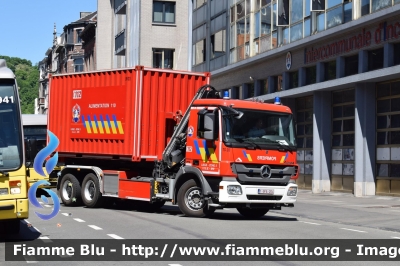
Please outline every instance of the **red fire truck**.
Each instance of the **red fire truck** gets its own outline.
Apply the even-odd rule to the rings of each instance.
[[[291,110],[287,106],[256,101],[231,99],[210,86],[210,73],[198,73],[138,67],[132,68],[51,76],[50,83],[48,129],[60,139],[58,150],[59,161],[65,165],[59,173],[57,188],[62,202],[67,206],[83,204],[89,207],[100,207],[106,198],[146,202],[148,208],[160,208],[167,200],[177,205],[186,216],[204,217],[221,208],[236,208],[244,217],[255,218],[263,216],[271,209],[280,209],[284,207],[293,207],[297,196],[297,186],[295,182],[299,171],[296,159],[296,147],[295,126]]]

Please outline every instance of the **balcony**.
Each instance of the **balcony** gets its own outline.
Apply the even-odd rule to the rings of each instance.
[[[39,105],[45,105],[45,97],[39,97]]]
[[[115,41],[115,55],[125,55],[125,51],[126,47],[125,42],[125,30],[122,30],[117,36],[116,34]]]
[[[114,10],[115,14],[126,14],[126,0],[114,0]]]

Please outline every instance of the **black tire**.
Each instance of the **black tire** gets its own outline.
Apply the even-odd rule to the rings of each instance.
[[[241,208],[237,208],[238,212],[243,216],[249,219],[257,219],[262,217],[270,210],[268,209],[263,208],[259,209]]]
[[[182,212],[184,214],[189,217],[206,217],[211,215],[215,212],[215,208],[208,207],[203,195],[202,190],[192,178],[183,184],[180,188],[178,192],[177,200],[179,208]]]
[[[59,195],[61,199],[61,200],[65,206],[76,206],[81,204],[82,203],[81,196],[81,187],[80,183],[76,177],[74,175],[70,174],[66,174],[62,179],[59,191]]]
[[[96,208],[102,206],[103,202],[103,198],[101,193],[100,190],[100,185],[97,176],[92,173],[88,173],[85,177],[82,183],[81,197],[84,204],[86,206],[90,208]]]

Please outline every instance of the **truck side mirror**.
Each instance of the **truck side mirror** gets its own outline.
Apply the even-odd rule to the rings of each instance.
[[[211,113],[212,112],[207,112],[207,109],[204,109],[198,112],[198,127],[197,134],[198,138],[200,138],[208,140],[216,140],[218,137],[218,118],[217,114],[216,114],[218,110],[216,109]]]

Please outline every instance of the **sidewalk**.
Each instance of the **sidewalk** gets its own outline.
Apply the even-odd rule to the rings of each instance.
[[[355,197],[353,194],[348,193],[334,192],[326,192],[317,194],[313,194],[310,190],[299,190],[297,202],[293,208],[284,208],[280,211],[275,211],[278,213],[311,219],[330,222],[358,226],[362,226],[396,232],[400,232],[400,197],[378,196]]]

